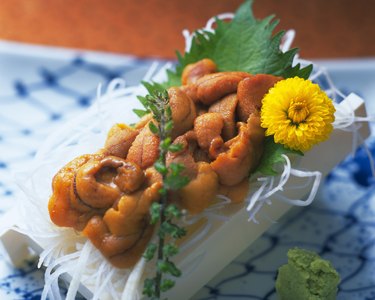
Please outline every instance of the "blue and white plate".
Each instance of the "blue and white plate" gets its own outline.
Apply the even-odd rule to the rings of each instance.
[[[213,299],[225,300],[236,299],[276,299],[274,281],[278,267],[287,261],[286,254],[289,248],[297,246],[316,251],[332,262],[339,272],[342,278],[337,299],[375,299],[375,185],[371,172],[369,158],[362,147],[354,157],[349,157],[332,171],[323,185],[317,198],[311,207],[300,209],[293,209],[275,224],[249,248],[196,294],[194,300]],[[123,77],[130,86],[138,83],[155,60],[110,54],[32,46],[0,41],[0,212],[4,213],[11,208],[20,192],[12,180],[12,173],[27,168],[40,145],[46,137],[65,121],[85,110],[95,98],[98,84],[106,85],[112,78]],[[345,92],[356,92],[367,101],[368,113],[375,114],[375,59],[347,61],[319,61],[321,65],[326,66],[338,88]],[[22,269],[16,269],[6,263],[4,257],[0,256],[0,299],[39,299],[43,285],[43,272],[37,269],[35,261],[27,261]],[[375,136],[366,141],[369,149],[375,156]]]

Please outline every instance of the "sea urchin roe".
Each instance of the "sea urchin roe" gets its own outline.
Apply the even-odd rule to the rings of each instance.
[[[188,140],[187,136],[190,135],[186,134],[175,139],[174,144],[177,145],[177,144],[182,146],[182,149],[180,151],[172,153],[173,152],[168,152],[166,158],[166,164],[169,166],[171,163],[180,164],[185,167],[184,168],[181,173],[181,176],[185,176],[190,179],[192,179],[196,177],[198,170],[197,165],[195,161],[193,156],[193,152],[195,147]]]
[[[82,155],[73,160],[60,169],[53,179],[52,184],[53,193],[49,200],[48,207],[51,220],[57,225],[63,227],[72,227],[78,230],[82,230],[88,220],[92,215],[92,210],[80,202],[75,193],[74,190],[75,183],[74,182],[76,172],[81,166],[85,164],[91,159],[97,157],[97,155]]]
[[[177,200],[181,206],[188,210],[190,213],[195,214],[199,213],[209,206],[213,201],[216,197],[219,185],[218,180],[218,176],[213,170],[209,163],[203,162],[198,162],[198,172],[196,178],[192,179],[189,184],[184,187],[176,192]]]
[[[126,162],[120,158],[117,158],[110,155],[99,160],[91,160],[79,168],[75,177],[75,187],[77,195],[84,204],[92,208],[99,209],[111,207],[116,200],[120,197],[122,192],[116,184],[114,184],[114,179],[117,174],[117,169],[123,166]]]
[[[221,153],[217,155],[217,157],[211,164],[212,168],[219,176],[220,182],[221,184],[230,186],[238,184],[250,174],[257,166],[259,164],[260,158],[263,152],[264,130],[260,126],[260,120],[259,116],[252,114],[249,118],[247,123],[239,123],[239,132],[237,136],[225,143]]]
[[[252,113],[256,112],[260,112],[263,97],[267,93],[269,89],[275,85],[275,83],[282,79],[282,77],[277,77],[272,75],[266,74],[258,74],[251,77],[243,79],[238,85],[237,95],[238,99],[238,104],[237,111],[240,121],[246,122],[248,118]]]
[[[109,130],[103,151],[107,155],[111,155],[120,157],[124,158],[127,156],[129,149],[135,138],[139,132],[136,130],[130,127],[125,124],[116,124]]]
[[[117,170],[117,174],[114,178],[113,181],[123,193],[131,193],[136,191],[141,188],[145,178],[144,173],[141,168],[137,165],[131,162],[125,161]]]
[[[216,64],[210,59],[203,59],[195,63],[187,65],[184,69],[182,73],[182,77],[181,80],[183,85],[194,83],[200,78],[205,75],[210,74],[216,72],[217,68]]]
[[[134,129],[139,130],[144,128],[153,118],[152,113],[149,113],[145,115],[139,120],[139,121],[136,125],[135,123]]]
[[[127,160],[133,162],[139,166],[143,169],[145,169],[153,165],[157,158],[159,154],[159,137],[153,134],[150,130],[148,124],[143,127],[143,128],[137,136],[132,144],[130,148],[127,156]]]
[[[245,78],[252,76],[251,74],[243,72],[219,72],[206,75],[200,78],[196,83],[196,98],[202,103],[206,105],[210,105],[225,96],[232,93],[236,92],[239,82]]]
[[[83,232],[110,262],[115,266],[121,268],[128,268],[134,265],[143,253],[153,233],[153,227],[150,223],[149,216],[149,211],[151,203],[157,201],[160,196],[159,191],[162,186],[161,182],[157,182],[132,194],[122,196],[119,201],[116,208],[111,208],[107,210],[103,217],[97,216],[93,217],[88,223]]]
[[[232,198],[234,202],[239,202],[245,197],[248,185],[247,180],[249,175],[259,163],[263,151],[264,131],[260,126],[258,111],[258,98],[253,96],[258,95],[278,77],[270,76],[254,76],[244,72],[214,72],[216,67],[212,61],[204,60],[190,66],[185,69],[183,82],[188,84],[181,87],[171,87],[168,92],[173,121],[172,142],[183,146],[180,151],[167,154],[167,164],[176,163],[184,165],[185,169],[181,174],[190,178],[190,183],[181,189],[172,193],[171,201],[192,214],[200,213],[213,203],[217,195],[221,193]],[[60,170],[53,179],[53,194],[50,199],[49,208],[51,219],[56,225],[71,227],[77,230],[81,230],[114,266],[125,268],[133,266],[142,254],[152,235],[153,229],[149,221],[149,206],[160,197],[159,191],[162,186],[162,176],[152,167],[159,156],[159,137],[153,134],[148,126],[150,122],[156,122],[149,113],[132,128],[122,124],[114,125],[108,134],[105,146],[96,154],[78,157]]]
[[[194,120],[196,117],[196,111],[195,106],[193,102],[188,95],[179,88],[173,87],[168,90],[169,100],[169,104],[171,108],[173,124],[174,124],[172,132],[172,138],[176,138],[192,128]]]
[[[236,94],[231,94],[219,100],[210,106],[208,112],[212,112],[219,113],[223,116],[224,123],[224,127],[222,133],[223,139],[226,141],[232,138],[236,135],[236,111],[238,99]],[[247,79],[246,78],[240,82],[240,83]]]
[[[214,140],[219,140],[218,143],[223,143],[223,140],[221,136],[221,133],[224,126],[224,120],[222,115],[218,113],[214,113],[206,113],[197,117],[194,122],[194,130],[196,134],[196,138],[199,146],[204,150],[210,151],[209,150]]]
[[[231,203],[239,203],[243,202],[243,201],[249,193],[249,190],[250,182],[248,178],[246,178],[237,184],[232,186],[222,185],[220,185],[218,192],[218,194],[226,197],[231,200]]]

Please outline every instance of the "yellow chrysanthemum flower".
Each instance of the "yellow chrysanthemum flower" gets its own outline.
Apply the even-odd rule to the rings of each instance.
[[[318,85],[298,77],[279,81],[264,97],[262,101],[261,118],[261,126],[266,129],[266,136],[274,135],[274,141],[294,150],[307,151],[314,145],[327,139],[333,129],[334,114],[335,109],[331,99],[322,91]]]

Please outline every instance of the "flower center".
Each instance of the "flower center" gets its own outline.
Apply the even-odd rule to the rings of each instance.
[[[288,110],[288,117],[293,123],[298,124],[306,120],[307,116],[309,115],[309,111],[305,103],[300,101],[298,102],[292,102],[292,103]]]

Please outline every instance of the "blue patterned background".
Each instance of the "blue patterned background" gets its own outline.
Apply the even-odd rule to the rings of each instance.
[[[238,299],[276,299],[274,285],[277,268],[286,262],[286,253],[289,248],[297,246],[313,250],[332,261],[342,278],[337,299],[375,299],[375,187],[368,158],[364,150],[360,149],[355,157],[349,157],[330,174],[322,187],[316,200],[311,207],[300,209],[293,209],[274,225],[260,238],[240,256],[229,265],[199,292],[193,299],[217,299],[221,300]],[[46,48],[41,48],[0,42],[0,212],[4,213],[10,208],[20,192],[13,182],[12,173],[21,170],[25,170],[46,136],[67,120],[85,110],[93,102],[99,82],[105,86],[112,78],[123,77],[129,85],[137,84],[154,60],[107,54]],[[0,299],[39,299],[43,284],[43,272],[36,269],[36,261],[27,261],[22,269],[15,269],[5,263],[4,257],[0,256]],[[368,67],[363,71],[359,68],[339,70],[333,69],[333,76],[339,88],[360,93],[366,98],[375,95],[375,89],[368,86],[370,82],[375,81],[375,62],[372,61],[372,69]],[[375,138],[368,140],[370,151],[375,155]],[[369,104],[371,112],[375,113],[374,105]],[[364,79],[358,78],[357,73],[367,77]],[[357,81],[357,86],[350,86]]]

